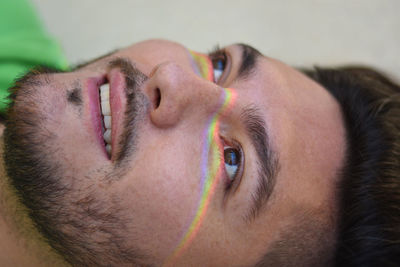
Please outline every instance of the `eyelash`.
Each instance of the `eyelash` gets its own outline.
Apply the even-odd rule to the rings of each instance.
[[[208,53],[208,56],[211,57],[216,54],[218,54],[222,52],[223,50],[219,45],[215,45]]]

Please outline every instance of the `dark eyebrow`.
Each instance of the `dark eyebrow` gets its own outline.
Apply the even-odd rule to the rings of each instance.
[[[257,59],[263,56],[262,55],[257,49],[256,49],[246,44],[237,44],[237,46],[241,48],[242,52],[240,65],[236,79],[246,79],[249,75],[253,73],[256,67]]]
[[[267,202],[273,191],[279,169],[279,162],[277,154],[272,148],[271,141],[269,137],[265,121],[259,111],[255,106],[248,106],[241,112],[241,119],[244,123],[247,134],[251,140],[256,152],[257,162],[257,186],[252,195],[252,202],[248,211],[244,217],[246,222],[250,222],[256,218]]]

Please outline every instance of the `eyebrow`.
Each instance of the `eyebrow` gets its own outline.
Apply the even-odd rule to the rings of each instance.
[[[236,45],[242,50],[241,58],[241,62],[240,65],[236,79],[241,80],[248,78],[252,73],[256,70],[257,60],[263,56],[258,50],[246,44],[241,43]]]
[[[266,121],[264,119],[258,108],[254,105],[249,105],[243,109],[241,116],[241,120],[245,126],[246,133],[256,151],[257,171],[257,185],[252,194],[250,207],[244,216],[244,220],[249,223],[256,219],[260,212],[265,206],[273,191],[280,165],[278,155],[272,148],[271,140],[268,134]],[[255,72],[257,67],[257,60],[263,56],[258,50],[246,44],[241,43],[236,45],[242,50],[241,59],[237,76],[234,80],[245,80]]]
[[[247,134],[251,140],[252,144],[256,151],[257,171],[257,184],[256,188],[253,192],[250,207],[244,217],[245,221],[249,223],[257,217],[266,204],[272,193],[276,180],[277,175],[279,171],[279,160],[276,152],[272,148],[271,141],[268,135],[266,123],[259,111],[253,104],[249,106],[245,107],[241,113],[241,119],[244,123]]]

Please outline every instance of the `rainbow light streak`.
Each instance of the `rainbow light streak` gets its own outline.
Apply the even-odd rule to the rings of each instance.
[[[214,81],[214,77],[212,63],[211,59],[206,55],[193,51],[190,50],[189,52],[193,60],[192,64],[193,62],[194,69],[196,69],[197,74],[205,79],[209,81]]]
[[[219,133],[219,120],[221,115],[227,114],[232,107],[236,99],[236,92],[230,88],[223,88],[221,103],[219,108],[210,118],[204,133],[204,139],[205,139],[203,148],[201,169],[200,198],[195,215],[185,234],[171,255],[167,259],[164,266],[173,266],[176,261],[195,238],[205,218],[210,202],[215,190],[224,167],[222,148]]]

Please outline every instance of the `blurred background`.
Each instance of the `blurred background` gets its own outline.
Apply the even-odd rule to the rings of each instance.
[[[352,63],[372,65],[396,77],[400,77],[400,0],[249,0],[245,1],[233,0],[220,1],[216,0],[191,1],[183,0],[57,0],[32,0],[48,31],[58,39],[70,63],[75,64],[127,45],[150,38],[162,38],[177,41],[195,50],[206,52],[217,44],[222,46],[236,42],[244,42],[252,45],[267,55],[281,60],[294,66],[333,65]]]

